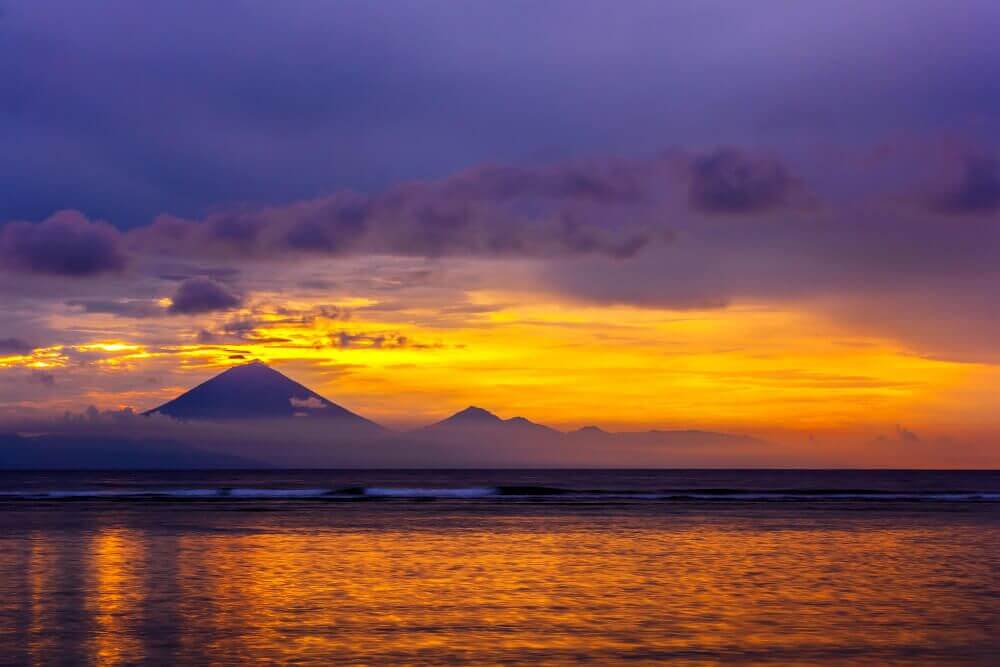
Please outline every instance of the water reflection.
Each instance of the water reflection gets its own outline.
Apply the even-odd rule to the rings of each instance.
[[[145,566],[146,539],[138,531],[121,528],[100,528],[92,538],[88,555],[88,594],[86,598],[94,628],[92,635],[94,664],[111,667],[119,665],[141,663],[144,657],[142,636],[140,632],[144,598],[142,570]]]
[[[991,515],[944,521],[933,516],[877,519],[845,515],[819,522],[773,512],[761,517],[684,517],[624,512],[618,515],[427,513],[416,523],[405,511],[365,510],[369,513],[307,508],[260,514],[216,510],[187,514],[153,511],[123,513],[97,528],[61,528],[0,535],[0,562],[9,574],[0,585],[4,603],[0,629],[6,645],[27,647],[11,659],[51,665],[60,656],[105,666],[138,663],[335,662],[399,663],[571,661],[588,657],[599,664],[625,659],[710,664],[735,660],[804,664],[829,661],[914,662],[930,660],[987,664],[1000,634],[998,520]]]
[[[42,665],[55,656],[57,648],[57,636],[50,630],[58,625],[58,619],[55,613],[56,607],[53,595],[57,587],[52,580],[58,571],[57,550],[58,546],[44,535],[34,535],[28,544],[29,556],[27,577],[30,590],[30,625],[28,631],[29,639],[27,646],[32,664]]]

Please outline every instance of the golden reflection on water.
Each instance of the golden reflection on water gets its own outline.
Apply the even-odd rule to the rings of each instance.
[[[313,662],[323,664],[351,662],[372,664],[567,662],[589,657],[598,665],[623,659],[716,664],[737,658],[797,665],[826,660],[906,663],[906,655],[938,655],[997,644],[998,617],[996,529],[972,525],[853,528],[810,528],[757,522],[751,529],[735,521],[672,524],[670,517],[604,517],[542,516],[479,520],[474,516],[436,528],[388,526],[376,528],[312,525],[283,526],[279,519],[234,518],[220,512],[213,529],[135,530],[121,527],[99,529],[83,548],[81,605],[88,662],[103,665],[168,662],[206,664]],[[30,628],[33,662],[44,664],[59,625],[52,613],[54,587],[66,577],[52,543],[35,539],[30,550]]]
[[[88,574],[92,578],[87,599],[95,629],[93,633],[93,662],[98,665],[111,667],[118,665],[142,663],[143,657],[143,643],[139,623],[143,610],[144,587],[140,571],[144,564],[146,543],[142,535],[133,530],[101,528],[93,537],[90,548],[90,566]]]
[[[692,649],[723,655],[731,651],[820,649],[862,644],[870,648],[958,639],[976,640],[980,628],[940,628],[931,582],[938,580],[933,559],[914,558],[912,548],[922,537],[908,531],[832,535],[824,531],[777,531],[757,533],[695,529],[683,532],[640,530],[609,531],[563,530],[557,532],[462,530],[445,534],[408,531],[262,534],[186,538],[181,578],[207,593],[213,610],[192,609],[193,621],[208,629],[211,653],[227,656],[252,655],[282,662],[297,656],[349,655],[364,660],[406,660],[442,651],[459,660],[475,660],[485,650],[496,656],[624,654],[638,647],[679,655]],[[905,587],[891,580],[891,572],[907,572]]]
[[[51,595],[55,585],[52,579],[58,571],[57,561],[58,555],[58,546],[41,534],[34,535],[28,546],[29,552],[27,576],[30,594],[29,631],[28,651],[32,665],[44,665],[56,648],[55,636],[48,631],[55,622],[53,617],[54,607]]]

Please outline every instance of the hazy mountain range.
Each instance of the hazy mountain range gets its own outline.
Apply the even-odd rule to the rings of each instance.
[[[393,431],[344,408],[258,361],[229,369],[173,399],[145,413],[107,421],[95,418],[49,425],[41,433],[0,435],[0,467],[21,468],[369,467],[628,467],[684,465],[722,455],[728,460],[766,443],[744,436],[697,430],[609,432],[592,425],[566,433],[521,417],[505,419],[474,405],[436,423],[409,431]]]

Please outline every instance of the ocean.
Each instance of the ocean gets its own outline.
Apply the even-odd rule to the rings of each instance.
[[[1,472],[0,493],[0,664],[408,664],[751,664],[994,665],[1000,653],[1000,472],[924,471],[683,470],[671,471],[425,471]]]

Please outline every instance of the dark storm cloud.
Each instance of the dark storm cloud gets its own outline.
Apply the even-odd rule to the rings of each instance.
[[[102,221],[91,221],[78,212],[62,211],[39,223],[11,222],[0,229],[0,260],[7,268],[35,273],[77,277],[87,277],[104,273],[121,271],[126,266],[126,257],[121,245],[121,237],[117,229]]]
[[[996,212],[1000,206],[1000,164],[995,157],[979,155],[965,157],[960,181],[948,191],[932,200],[933,208],[943,213],[958,214],[979,214]]]
[[[173,314],[197,314],[228,310],[238,307],[243,300],[225,286],[209,278],[202,277],[186,280],[180,284],[172,298],[169,312]]]
[[[783,165],[775,159],[754,158],[736,150],[729,149],[717,151],[693,160],[691,166],[692,172],[689,195],[692,207],[711,213],[738,214],[752,214],[774,209],[786,203],[795,184]]]

